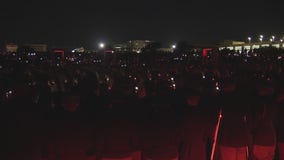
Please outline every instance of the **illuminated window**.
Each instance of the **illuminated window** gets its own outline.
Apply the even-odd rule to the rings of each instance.
[[[234,50],[234,47],[227,47],[227,49],[232,50]]]
[[[274,44],[271,46],[278,48],[280,48],[280,44]]]
[[[269,47],[271,45],[267,44],[262,44],[261,47]]]
[[[244,49],[249,50],[251,49],[251,46],[244,46]]]
[[[259,49],[260,47],[260,45],[254,45],[253,44],[252,49]]]
[[[242,46],[235,46],[235,50],[238,51],[236,50],[241,51],[242,50]]]

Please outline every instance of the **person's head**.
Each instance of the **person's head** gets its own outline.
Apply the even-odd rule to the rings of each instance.
[[[234,79],[235,78],[229,77],[227,78],[225,78],[221,80],[220,85],[221,92],[225,94],[230,93],[232,93],[236,91],[237,87],[236,83]]]
[[[200,101],[201,97],[201,95],[199,91],[198,90],[190,89],[186,92],[185,96],[186,98],[187,105],[191,107],[195,107],[199,106]]]
[[[262,79],[258,81],[256,85],[256,87],[257,95],[263,97],[271,96],[273,95],[275,91],[272,83],[269,81],[265,79],[266,80]]]
[[[78,109],[80,105],[80,97],[78,95],[74,95],[70,94],[72,95],[64,95],[62,99],[61,106],[62,104],[63,109],[69,112],[76,112]]]
[[[123,98],[128,97],[134,95],[135,91],[135,83],[127,76],[117,76],[119,77],[115,77],[114,80],[112,87],[110,91],[111,93],[113,98]]]

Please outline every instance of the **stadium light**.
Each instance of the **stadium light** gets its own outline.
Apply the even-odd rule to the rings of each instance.
[[[273,42],[275,40],[275,36],[273,36],[271,38]]]
[[[99,46],[101,49],[105,48],[105,44],[104,43],[100,43]]]
[[[249,44],[250,43],[251,43],[252,38],[250,37],[248,37]]]
[[[259,41],[262,42],[264,37],[265,36],[261,35],[259,37]]]

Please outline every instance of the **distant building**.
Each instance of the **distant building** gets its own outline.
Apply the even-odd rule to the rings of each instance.
[[[112,45],[112,49],[116,52],[130,52],[141,53],[143,49],[144,48],[150,44],[154,42],[153,41],[147,40],[130,40],[130,41],[123,43],[117,43]]]
[[[6,44],[5,49],[6,47],[6,52],[9,53],[17,52],[17,51],[19,47],[18,45],[14,44],[10,43],[12,44]]]
[[[83,47],[79,47],[81,48],[76,48],[72,50],[72,53],[84,53],[85,52],[85,48]]]
[[[48,50],[48,46],[45,44],[28,44],[24,45],[24,46],[29,48],[35,51],[36,52],[47,52]]]
[[[173,53],[174,52],[174,48],[158,48],[157,50],[158,52],[169,53]]]
[[[114,44],[112,47],[115,52],[128,52],[129,51],[129,47],[127,43],[116,43],[118,44]]]
[[[233,45],[242,45],[246,43],[242,41],[229,40],[225,40],[222,44],[221,42],[221,45],[226,45],[224,46]]]
[[[141,53],[142,49],[146,47],[148,45],[152,43],[153,43],[153,41],[147,40],[131,40],[129,41],[128,42],[128,46],[130,51],[132,52]]]
[[[265,47],[271,47],[280,48],[284,48],[284,43],[282,41],[264,42],[248,42],[248,43],[236,41],[232,41],[230,42],[226,41],[219,46],[219,50],[227,49],[237,51],[250,50],[257,49]]]

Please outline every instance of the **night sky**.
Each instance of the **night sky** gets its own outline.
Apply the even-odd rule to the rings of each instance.
[[[102,41],[107,43],[124,41],[132,39],[147,39],[159,41],[165,46],[184,40],[194,44],[216,44],[226,39],[246,40],[247,36],[263,34],[268,37],[273,34],[277,38],[284,35],[284,12],[280,1],[273,1],[241,0],[237,1],[227,0],[198,0],[178,1],[146,0],[142,1],[128,0],[120,0],[82,1],[73,2],[65,0],[57,1],[13,1],[1,2],[0,9],[0,43],[10,42],[23,43],[46,43],[55,46],[59,46],[78,47],[83,46],[91,48],[95,48],[98,42]]]

